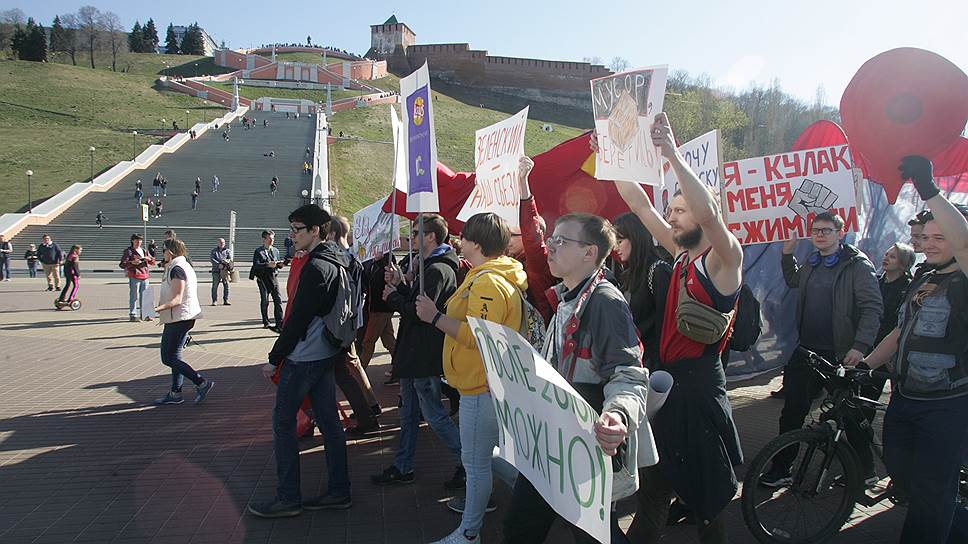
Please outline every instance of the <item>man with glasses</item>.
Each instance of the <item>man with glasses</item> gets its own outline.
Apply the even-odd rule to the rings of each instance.
[[[782,271],[787,285],[798,290],[796,313],[800,345],[832,362],[855,366],[872,349],[879,329],[883,306],[875,270],[868,258],[855,247],[844,242],[844,220],[832,211],[816,214],[809,231],[814,249],[802,265],[793,254],[798,242],[795,238],[784,243],[781,260]],[[804,358],[795,353],[784,370],[784,404],[779,421],[779,434],[800,428],[809,412],[811,404],[823,389],[823,379],[813,371]],[[795,449],[788,449],[775,456],[771,469],[761,477],[760,484],[767,487],[782,487],[791,484],[790,466],[797,453]],[[869,448],[857,448],[859,453],[866,452],[867,459],[861,459],[865,482],[869,486],[877,481]]]
[[[278,366],[282,364],[273,413],[273,444],[278,483],[275,498],[269,501],[249,504],[249,512],[262,518],[277,518],[297,516],[304,510],[345,509],[351,506],[345,433],[337,411],[335,365],[343,363],[343,350],[329,342],[324,335],[324,318],[330,314],[339,298],[340,280],[339,266],[349,266],[348,255],[333,242],[323,242],[330,227],[330,214],[315,205],[309,204],[298,208],[289,215],[291,237],[297,251],[308,253],[308,261],[300,269],[296,291],[289,301],[289,313],[262,369],[264,377],[271,379]],[[328,475],[325,494],[303,502],[300,487],[300,454],[296,433],[296,414],[307,395],[311,401],[314,418],[324,436],[325,453]]]

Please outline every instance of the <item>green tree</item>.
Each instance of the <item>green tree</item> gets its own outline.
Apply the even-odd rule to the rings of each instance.
[[[181,51],[183,54],[194,55],[204,55],[204,49],[202,33],[200,28],[196,22],[187,27],[180,46]]]
[[[166,34],[166,38],[165,47],[166,53],[171,54],[179,54],[180,50],[177,38],[172,24],[170,23],[167,29]]]
[[[155,53],[159,44],[159,36],[153,19],[149,18],[147,22],[143,27],[143,38],[144,52],[148,52]]]
[[[131,31],[128,36],[128,43],[129,51],[138,53],[143,52],[145,47],[143,30],[140,23],[137,19]]]
[[[47,61],[47,48],[46,35],[42,27],[36,24],[32,18],[28,18],[26,27],[16,26],[11,42],[12,49],[20,60],[43,62]]]

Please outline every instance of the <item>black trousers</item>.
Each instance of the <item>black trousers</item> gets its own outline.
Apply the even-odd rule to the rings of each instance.
[[[256,282],[258,286],[260,294],[260,307],[262,319],[264,325],[269,325],[268,310],[269,299],[271,295],[273,306],[275,325],[277,327],[282,327],[283,313],[281,303],[281,298],[277,279],[273,277],[269,280],[257,277]]]
[[[799,355],[795,353],[784,370],[783,387],[785,393],[784,404],[779,421],[779,433],[781,434],[801,428],[810,412],[811,406],[824,389],[824,379]],[[847,438],[856,453],[865,474],[872,473],[874,469],[874,461],[869,439],[865,436],[869,431],[850,424],[847,429]],[[779,463],[785,468],[789,468],[799,452],[797,448],[788,448],[774,456],[774,464]],[[835,353],[831,351],[809,349],[833,364],[838,363]],[[865,414],[872,421],[874,413]],[[863,393],[874,395],[873,391],[863,391]],[[876,399],[880,394],[879,390],[874,397]]]
[[[629,540],[636,544],[650,544],[658,541],[665,529],[671,501],[674,492],[669,481],[661,473],[657,466],[639,468],[640,486],[636,494],[637,508],[635,516],[628,533]],[[695,519],[700,544],[725,544],[728,539],[724,516],[721,512],[716,518],[706,523]]]
[[[504,544],[531,544],[545,542],[548,532],[558,515],[528,480],[523,475],[518,475],[514,487],[509,510],[504,522]],[[568,524],[576,544],[596,544],[598,541],[577,526]],[[617,517],[612,514],[611,519],[612,544],[617,544],[626,541],[618,525]]]

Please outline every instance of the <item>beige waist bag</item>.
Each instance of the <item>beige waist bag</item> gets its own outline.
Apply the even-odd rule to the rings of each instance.
[[[718,343],[724,336],[735,314],[735,308],[727,313],[723,313],[705,304],[694,299],[688,292],[686,286],[686,272],[688,264],[688,259],[681,268],[679,297],[676,312],[676,323],[677,329],[682,335],[699,343],[710,345]]]

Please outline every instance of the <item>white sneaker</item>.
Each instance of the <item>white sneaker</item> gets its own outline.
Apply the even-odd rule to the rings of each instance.
[[[479,544],[483,541],[479,535],[472,537],[467,537],[459,527],[452,532],[452,533],[440,540],[434,542],[431,544],[468,544],[466,543]]]

